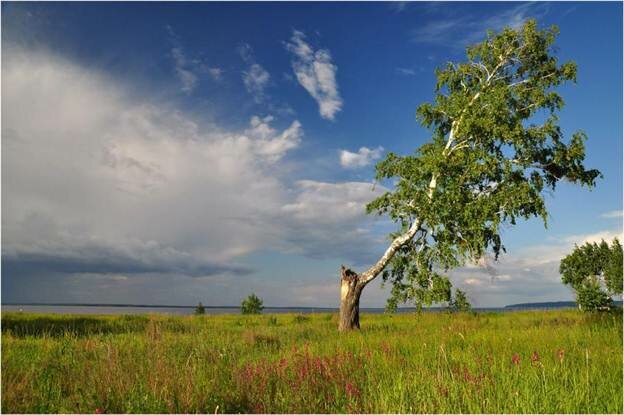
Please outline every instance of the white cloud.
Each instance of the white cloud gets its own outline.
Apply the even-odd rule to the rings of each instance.
[[[270,75],[261,65],[254,63],[247,69],[249,70],[243,72],[242,77],[245,86],[247,90],[254,98],[257,103],[262,102],[265,98],[265,91],[270,79]]]
[[[195,89],[197,85],[198,79],[197,75],[188,68],[188,63],[185,55],[181,48],[176,47],[171,50],[171,53],[174,60],[175,65],[174,67],[177,75],[182,85],[181,90],[189,95]]]
[[[331,120],[335,120],[335,115],[342,109],[343,103],[339,93],[336,78],[337,67],[332,63],[331,54],[327,49],[321,49],[314,51],[310,45],[305,41],[305,33],[294,30],[290,42],[286,42],[286,49],[293,54],[294,59],[292,63],[293,70],[298,81],[315,100],[318,104],[321,117]]]
[[[261,103],[266,100],[267,96],[265,91],[269,84],[270,78],[270,74],[259,64],[255,60],[253,54],[253,50],[249,44],[245,43],[238,47],[238,52],[242,59],[248,66],[246,70],[242,72],[242,79],[247,91],[253,96],[255,103]]]
[[[605,213],[600,216],[603,218],[622,218],[624,215],[624,211],[620,210],[614,210]]]
[[[412,41],[418,43],[445,43],[451,35],[451,33],[465,21],[465,18],[457,18],[453,19],[434,21],[430,21],[423,25],[412,31]]]
[[[356,153],[345,150],[340,150],[340,163],[342,167],[351,169],[355,168],[364,167],[370,164],[371,162],[380,158],[383,152],[384,148],[380,146],[374,149],[370,149],[366,147],[361,147]]]
[[[252,146],[256,154],[264,158],[269,162],[273,163],[278,160],[290,150],[295,148],[300,144],[303,133],[300,122],[296,120],[286,129],[279,134],[269,123],[274,120],[272,116],[261,118],[257,116],[253,116],[250,122],[250,128],[244,132],[251,137]]]
[[[388,190],[382,186],[364,182],[329,183],[310,180],[297,181],[296,195],[295,199],[281,207],[281,220],[285,230],[282,238],[288,245],[282,248],[287,251],[302,253],[314,258],[334,257],[340,260],[348,260],[357,265],[370,264],[382,253],[385,242],[380,240],[368,231],[376,218],[366,215],[365,205],[373,199]]]
[[[280,169],[274,166],[287,152],[297,147],[303,134],[300,123],[295,120],[286,129],[278,130],[270,125],[271,118],[252,117],[250,127],[243,132],[225,131],[214,124],[202,126],[175,109],[128,96],[124,87],[101,75],[49,55],[12,51],[3,62],[3,160],[3,250],[47,242],[39,236],[40,231],[24,232],[24,226],[33,215],[44,218],[75,239],[118,241],[137,239],[151,242],[212,261],[224,261],[253,250],[263,241],[262,230],[231,218],[271,216],[284,203],[285,189],[278,177]]]
[[[414,69],[406,68],[399,67],[398,69],[397,67],[397,72],[400,74],[408,76],[414,76],[416,75],[416,71]]]
[[[587,243],[598,243],[604,240],[609,242],[616,238],[622,240],[622,230],[606,230],[588,234],[572,235],[564,238],[564,241],[570,244],[574,244],[581,245]]]
[[[559,262],[562,258],[571,253],[575,245],[582,245],[588,242],[590,243],[599,242],[603,240],[610,242],[616,237],[622,240],[622,230],[605,230],[594,233],[571,235],[556,238],[549,244],[529,247],[522,250],[521,260],[529,266],[536,264],[545,264],[553,262]]]
[[[242,43],[244,44],[239,45],[237,49],[238,53],[243,61],[250,64],[254,63],[253,55],[253,51],[250,45],[246,43]]]
[[[411,41],[418,43],[426,43],[452,46],[458,48],[463,48],[468,45],[475,43],[485,38],[487,30],[499,31],[506,26],[516,29],[522,25],[527,19],[543,17],[548,11],[550,6],[546,3],[516,3],[516,5],[498,13],[486,17],[468,13],[463,14],[459,17],[448,15],[435,20],[429,20],[423,25],[411,31]]]
[[[213,80],[218,81],[222,80],[223,73],[223,69],[216,67],[207,67],[206,69],[207,73],[211,76]]]
[[[254,116],[244,130],[228,130],[212,123],[199,123],[175,108],[146,97],[111,78],[49,54],[10,49],[5,52],[3,63],[2,183],[3,199],[3,261],[10,261],[2,277],[18,272],[43,272],[44,267],[56,273],[107,274],[133,276],[148,274],[196,276],[249,273],[249,268],[236,264],[241,256],[262,249],[297,253],[316,258],[339,258],[353,261],[374,256],[379,243],[365,228],[374,219],[366,217],[363,206],[377,194],[369,183],[347,183],[337,184],[303,181],[290,188],[288,181],[295,163],[287,166],[280,161],[300,145],[304,129],[296,119],[278,129],[272,116]]]
[[[587,242],[611,241],[615,237],[622,237],[621,230],[605,230],[599,232],[575,235],[569,235],[553,238],[550,244],[532,246],[504,254],[496,261],[489,256],[482,258],[475,264],[469,264],[464,267],[456,269],[450,272],[451,279],[456,285],[464,286],[479,305],[484,306],[502,306],[506,304],[547,301],[573,300],[573,294],[570,288],[562,284],[559,272],[559,266],[561,259],[570,253],[576,244],[581,245]]]
[[[167,25],[166,27],[169,37],[169,41],[173,44],[170,53],[174,63],[174,70],[178,79],[181,84],[181,89],[185,94],[190,94],[195,90],[199,83],[200,74],[206,73],[215,81],[219,81],[222,79],[223,71],[221,68],[210,66],[205,63],[200,59],[196,58],[189,58],[186,53],[179,38],[176,34],[171,26]]]
[[[375,186],[371,183],[361,182],[328,183],[309,180],[302,180],[297,183],[300,191],[295,201],[284,206],[283,210],[302,222],[325,223],[337,224],[364,218],[365,214],[365,204],[388,190],[382,186]]]

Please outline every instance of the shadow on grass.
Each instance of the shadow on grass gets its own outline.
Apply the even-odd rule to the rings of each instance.
[[[9,333],[14,336],[18,337],[35,336],[40,337],[44,336],[59,337],[67,335],[82,336],[87,336],[97,334],[111,334],[128,333],[144,331],[149,321],[149,317],[131,315],[119,317],[112,319],[94,317],[76,316],[48,317],[50,316],[34,316],[4,315],[2,318],[2,333]]]

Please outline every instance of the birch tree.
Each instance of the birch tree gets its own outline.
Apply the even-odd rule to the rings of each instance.
[[[572,287],[576,294],[576,301],[580,310],[591,311],[610,308],[612,304],[612,296],[622,296],[623,288],[623,272],[622,264],[624,253],[622,246],[616,237],[610,246],[604,239],[599,243],[586,243],[581,246],[575,246],[574,250],[561,261],[559,270],[562,275],[562,282]]]
[[[431,140],[418,148],[413,155],[402,156],[391,153],[376,166],[377,180],[393,180],[395,187],[367,205],[368,212],[388,216],[398,224],[398,231],[391,235],[391,242],[379,259],[368,269],[358,273],[343,266],[341,270],[341,300],[339,330],[359,329],[359,302],[363,288],[379,275],[393,286],[388,303],[391,308],[408,301],[420,305],[450,300],[451,285],[444,273],[469,261],[477,261],[490,251],[496,259],[504,249],[500,234],[502,225],[515,225],[518,219],[541,217],[546,225],[547,215],[543,192],[552,191],[561,180],[593,188],[600,172],[584,168],[586,134],[577,131],[566,139],[559,125],[557,113],[565,103],[555,88],[568,81],[576,82],[576,65],[572,62],[560,63],[552,46],[559,31],[555,26],[540,30],[535,20],[529,20],[519,29],[506,28],[499,33],[488,32],[484,41],[468,48],[466,62],[450,63],[436,71],[437,79],[434,102],[421,104],[416,112],[417,118],[432,134]]]

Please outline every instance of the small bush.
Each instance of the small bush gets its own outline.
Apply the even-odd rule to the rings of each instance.
[[[253,293],[241,302],[241,310],[242,314],[260,314],[263,309],[263,301]]]
[[[467,298],[466,294],[462,290],[456,289],[454,298],[451,301],[449,305],[450,310],[454,312],[463,312],[471,310],[471,305]]]
[[[201,302],[199,302],[199,303],[195,309],[195,315],[204,315],[205,313],[205,308]]]

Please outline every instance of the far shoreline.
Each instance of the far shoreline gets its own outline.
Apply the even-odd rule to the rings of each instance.
[[[113,304],[99,303],[95,304],[67,303],[1,303],[1,312],[6,313],[16,312],[33,313],[66,314],[96,314],[105,315],[138,314],[193,315],[196,306],[178,305],[130,304]],[[474,307],[472,311],[481,313],[494,312],[505,312],[538,310],[577,309],[575,301],[560,301],[558,302],[549,302],[514,304],[503,307]],[[263,314],[285,314],[290,313],[303,314],[336,313],[340,310],[336,307],[267,307],[263,309]],[[240,314],[240,306],[204,306],[207,315],[223,315]],[[363,307],[361,313],[378,314],[386,313],[385,307]],[[443,312],[447,311],[447,307],[423,308],[423,312],[430,313]],[[397,309],[397,313],[408,313],[417,311],[416,307],[401,307]],[[622,301],[616,301],[614,305],[621,306]]]

